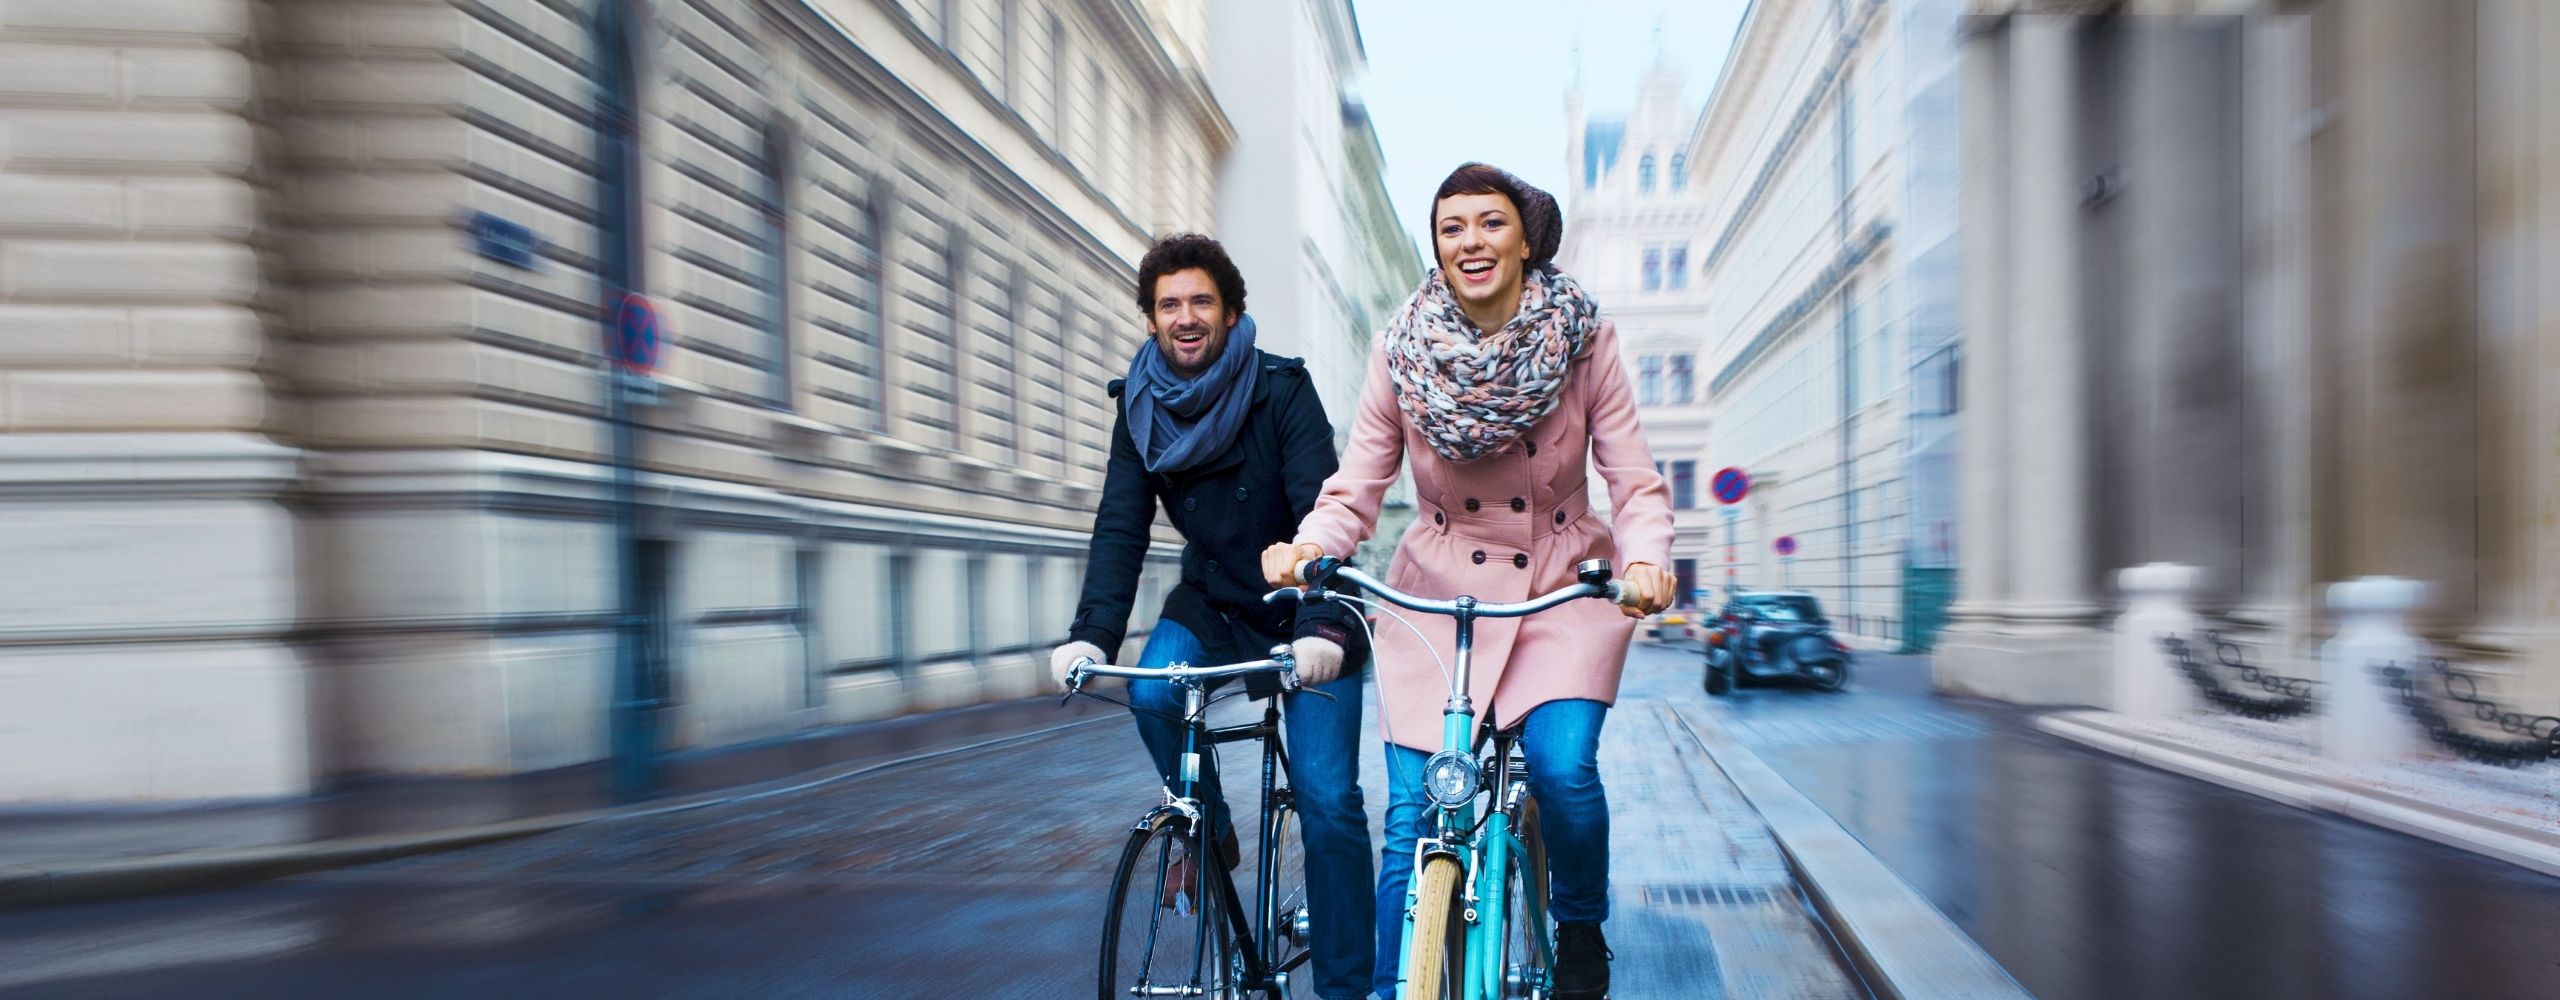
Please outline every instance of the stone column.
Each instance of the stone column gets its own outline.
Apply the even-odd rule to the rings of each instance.
[[[2087,388],[2083,368],[2080,233],[2084,172],[2080,151],[2081,109],[2077,55],[2082,19],[2059,14],[2013,17],[2010,33],[2013,164],[2009,289],[2002,410],[2009,429],[2005,523],[2009,526],[2011,587],[2006,616],[2013,627],[2031,631],[2078,630],[2092,621],[2089,523]]]
[[[2010,154],[2008,69],[2009,47],[2004,17],[1978,16],[1966,18],[1960,101],[1962,129],[1962,245],[1959,464],[1959,597],[1949,610],[1951,631],[1978,628],[1996,619],[2009,591],[2005,526],[2008,427],[2004,373],[2009,362],[2007,341]]]
[[[2477,397],[2474,95],[2475,5],[2469,0],[2414,5],[2397,0],[2342,0],[2341,153],[2346,281],[2341,343],[2345,438],[2337,451],[2344,463],[2348,573],[2410,577],[2427,583],[2433,598],[2417,625],[2421,634],[2442,634],[2472,618],[2477,599],[2476,455]]]
[[[2315,46],[2321,14],[2259,13],[2249,17],[2243,31],[2242,214],[2246,228],[2242,330],[2249,446],[2241,459],[2244,517],[2239,606],[2231,617],[2282,636],[2278,649],[2295,654],[2306,648],[2312,624],[2316,519],[2333,507],[2317,479],[2329,348],[2324,346],[2335,310],[2322,290],[2325,212],[2321,208],[2329,176],[2315,150],[2333,134],[2319,89]]]
[[[2137,419],[2128,515],[2138,521],[2136,559],[2182,563],[2201,570],[2193,599],[2208,612],[2234,603],[2241,536],[2239,502],[2248,426],[2241,418],[2239,124],[2236,103],[2237,19],[2226,17],[2149,17],[2127,19],[2132,62],[2126,206],[2130,214],[2130,262],[2125,309]]]
[[[2560,34],[2560,16],[2534,0],[2480,0],[2479,109],[2480,387],[2481,619],[2465,643],[2521,669],[2546,664],[2531,676],[2513,677],[2519,702],[2545,712],[2560,692],[2560,672],[2548,667],[2560,646],[2560,484],[2560,461],[2547,442],[2560,421],[2560,312],[2552,288],[2560,278],[2560,161],[2549,148],[2560,135],[2560,104],[2544,97],[2560,80],[2545,54]]]

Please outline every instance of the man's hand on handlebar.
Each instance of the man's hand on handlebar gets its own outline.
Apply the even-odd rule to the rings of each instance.
[[[1618,605],[1621,612],[1631,618],[1640,619],[1667,609],[1676,595],[1677,581],[1673,575],[1650,563],[1629,564],[1617,580],[1626,588],[1634,592],[1635,601]]]
[[[1261,557],[1262,567],[1267,583],[1274,587],[1292,587],[1303,586],[1305,582],[1297,577],[1297,568],[1303,562],[1324,556],[1321,547],[1311,543],[1281,543],[1273,544],[1264,550]]]

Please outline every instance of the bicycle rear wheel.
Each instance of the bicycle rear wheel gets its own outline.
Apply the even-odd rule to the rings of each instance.
[[[1411,937],[1403,958],[1404,966],[1399,997],[1412,997],[1421,1000],[1456,1000],[1464,995],[1465,925],[1461,910],[1462,870],[1456,859],[1437,855],[1426,860],[1416,880],[1417,892]]]
[[[1099,1000],[1119,1000],[1169,986],[1200,991],[1192,995],[1220,998],[1235,996],[1228,988],[1227,920],[1222,893],[1212,891],[1203,900],[1196,884],[1173,886],[1170,893],[1166,882],[1175,862],[1186,857],[1210,861],[1201,851],[1201,838],[1179,816],[1161,815],[1131,833],[1113,879],[1101,942]],[[1164,901],[1179,895],[1182,910],[1167,907]]]

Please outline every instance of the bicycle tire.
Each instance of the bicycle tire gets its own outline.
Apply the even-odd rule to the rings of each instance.
[[[1195,900],[1187,916],[1161,906],[1165,875],[1177,857],[1204,858],[1199,837],[1180,816],[1160,814],[1130,833],[1113,878],[1100,946],[1098,993],[1100,1000],[1125,1000],[1132,986],[1184,985],[1200,988],[1211,998],[1227,997],[1226,921],[1221,893],[1211,892],[1206,900]]]
[[[1303,822],[1291,805],[1276,806],[1273,832],[1275,917],[1282,925],[1273,932],[1273,969],[1286,969],[1291,962],[1297,962],[1295,969],[1289,969],[1289,988],[1285,991],[1269,991],[1270,1000],[1291,1000],[1314,997],[1314,974],[1310,963],[1299,959],[1311,949],[1312,940],[1293,935],[1290,931],[1293,910],[1304,912],[1308,907]]]
[[[1462,870],[1455,858],[1436,856],[1427,859],[1416,878],[1417,892],[1410,945],[1403,956],[1404,968],[1398,996],[1429,1000],[1458,1000],[1464,993],[1465,926],[1459,911]]]
[[[1543,982],[1550,973],[1546,955],[1540,946],[1547,920],[1549,877],[1546,851],[1539,825],[1540,810],[1534,797],[1524,797],[1514,830],[1523,847],[1514,858],[1506,900],[1505,928],[1501,968],[1507,977],[1516,966],[1533,982]]]

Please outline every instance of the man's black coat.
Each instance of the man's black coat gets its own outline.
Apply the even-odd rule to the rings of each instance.
[[[1159,502],[1184,540],[1180,581],[1166,597],[1160,616],[1183,625],[1203,641],[1211,665],[1263,658],[1271,646],[1296,637],[1321,634],[1344,647],[1346,675],[1365,663],[1368,643],[1352,605],[1325,601],[1300,612],[1295,601],[1285,598],[1267,605],[1259,555],[1272,543],[1290,541],[1337,464],[1329,422],[1301,361],[1256,351],[1260,367],[1249,416],[1228,451],[1193,468],[1163,476],[1147,472],[1128,429],[1122,379],[1108,383],[1116,414],[1104,491],[1094,524],[1081,602],[1068,636],[1116,656],[1125,634]]]

